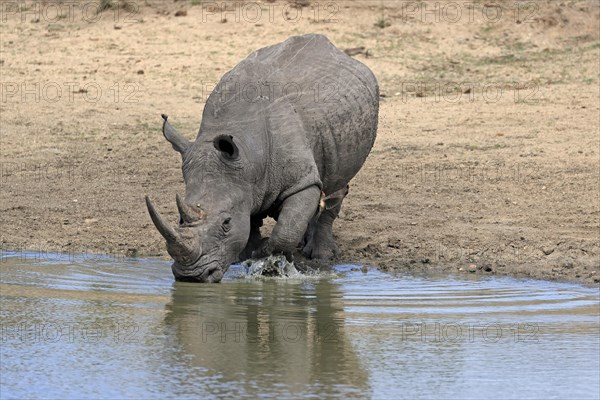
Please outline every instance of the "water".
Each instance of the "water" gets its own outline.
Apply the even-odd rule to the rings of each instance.
[[[0,262],[1,324],[1,398],[215,398],[219,397],[312,398],[455,398],[459,399],[600,398],[599,290],[568,284],[495,277],[467,276],[447,277],[391,275],[370,269],[366,274],[348,265],[305,279],[247,279],[241,267],[231,269],[221,284],[205,285],[173,282],[168,262],[156,260],[112,261],[108,259],[25,259],[8,255]]]
[[[291,262],[287,261],[286,257],[282,255],[272,255],[262,259],[250,259],[243,262],[241,264],[244,269],[245,274],[249,276],[260,277],[262,276],[271,277],[295,278],[302,277],[302,273],[297,270],[293,261]]]

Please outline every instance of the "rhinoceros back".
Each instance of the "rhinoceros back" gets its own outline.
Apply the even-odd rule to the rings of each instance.
[[[336,47],[323,35],[310,34],[291,37],[284,42],[255,51],[222,78],[217,88],[237,82],[254,84],[262,87],[269,86],[267,103],[287,102],[303,126],[294,134],[307,136],[305,142],[312,152],[325,193],[329,193],[344,187],[360,169],[370,151],[375,139],[378,119],[379,91],[376,78],[367,66],[347,55]],[[208,100],[207,105],[211,110],[223,109],[224,105],[215,98]],[[275,130],[271,135],[279,135]]]

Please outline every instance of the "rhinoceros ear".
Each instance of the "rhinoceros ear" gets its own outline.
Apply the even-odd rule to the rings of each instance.
[[[191,141],[190,141],[180,134],[167,122],[168,116],[164,114],[160,114],[164,121],[163,124],[163,134],[166,139],[172,144],[173,149],[177,151],[183,155],[186,151],[191,145]]]

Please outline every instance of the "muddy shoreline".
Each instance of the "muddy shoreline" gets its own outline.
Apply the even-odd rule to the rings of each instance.
[[[0,64],[2,76],[0,202],[3,250],[117,255],[121,257],[167,256],[162,239],[153,227],[144,205],[144,194],[151,194],[161,213],[174,222],[176,218],[174,195],[184,191],[179,156],[161,136],[161,113],[168,114],[174,126],[191,139],[195,137],[207,93],[213,83],[251,51],[298,33],[325,33],[339,48],[367,48],[354,56],[376,72],[382,95],[378,137],[372,152],[353,182],[334,232],[343,254],[335,262],[372,265],[385,270],[506,275],[598,285],[600,281],[599,92],[597,65],[600,50],[599,11],[591,1],[575,1],[563,6],[542,3],[529,23],[516,23],[507,9],[507,17],[492,24],[484,20],[432,23],[414,18],[407,20],[392,3],[342,2],[334,24],[307,18],[294,24],[278,19],[266,22],[202,20],[202,7],[188,4],[149,2],[125,20],[107,14],[93,23],[76,18],[51,21],[11,16],[1,23]],[[272,220],[263,227],[268,235]],[[186,15],[174,16],[185,8]]]

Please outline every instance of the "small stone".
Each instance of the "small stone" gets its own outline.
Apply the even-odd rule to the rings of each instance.
[[[310,5],[310,0],[295,0],[291,1],[291,7],[299,9]]]
[[[363,273],[367,273],[368,272],[368,268],[365,266],[363,266],[362,265],[361,270]]]
[[[572,260],[570,259],[565,259],[562,264],[562,267],[568,269],[574,268],[573,267],[574,265]]]
[[[476,272],[477,268],[478,267],[474,264],[470,264],[468,267],[468,272],[472,273]]]
[[[138,250],[135,248],[128,248],[126,251],[125,255],[128,257],[135,258],[137,255],[138,254]]]
[[[137,73],[139,75],[143,75],[145,73],[144,70],[138,70]]]
[[[85,220],[84,218],[84,223],[89,224],[97,222],[97,219],[95,218],[86,218]]]
[[[364,53],[365,52],[365,48],[363,47],[358,47],[354,48],[350,48],[344,49],[344,52],[349,56],[353,56]]]
[[[177,17],[183,16],[187,16],[187,11],[185,10],[177,10],[179,11],[175,12],[174,16]]]
[[[483,268],[484,271],[487,272],[492,272],[493,269],[492,268],[490,265],[485,265]]]

